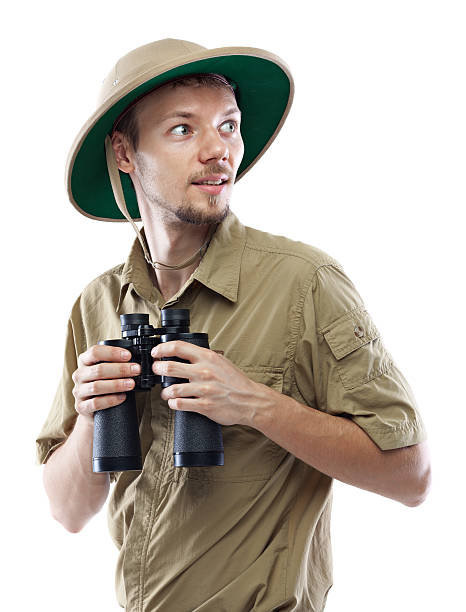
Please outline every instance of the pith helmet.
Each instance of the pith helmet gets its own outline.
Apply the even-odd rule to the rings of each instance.
[[[109,138],[116,121],[131,104],[156,88],[179,77],[202,73],[214,73],[223,75],[233,87],[238,105],[242,113],[241,132],[244,144],[244,156],[236,177],[236,182],[257,162],[274,140],[286,119],[292,103],[294,91],[293,79],[287,65],[277,56],[264,50],[250,47],[229,47],[210,49],[188,41],[173,39],[164,39],[137,48],[120,59],[103,82],[97,109],[80,130],[71,148],[66,165],[66,186],[71,203],[85,216],[104,221],[140,220],[139,208],[130,177],[117,169]]]

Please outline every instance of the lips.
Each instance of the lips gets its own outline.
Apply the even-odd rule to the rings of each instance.
[[[224,174],[216,174],[203,177],[197,181],[193,181],[193,185],[194,185],[199,189],[211,195],[218,195],[225,189],[229,179],[228,175]],[[206,184],[205,181],[215,181],[219,184]],[[218,183],[219,180],[222,183]]]
[[[217,195],[221,193],[226,187],[226,183],[224,183],[217,185],[203,184],[193,183],[194,186],[199,189],[205,192],[213,195]]]
[[[202,178],[197,181],[193,181],[193,185],[194,184],[198,185],[203,183],[206,181],[222,181],[222,183],[227,182],[229,179],[228,175],[220,174],[218,175],[210,175]]]

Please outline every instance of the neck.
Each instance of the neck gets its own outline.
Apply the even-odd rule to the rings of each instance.
[[[150,215],[149,218],[143,219],[144,228],[147,244],[153,261],[171,265],[178,265],[191,258],[202,246],[208,238],[212,225],[195,225],[176,220],[169,221],[161,216]],[[178,270],[162,269],[152,269],[151,273],[154,282],[159,289],[165,301],[167,301],[178,292],[199,265],[202,256],[200,253],[189,266]]]

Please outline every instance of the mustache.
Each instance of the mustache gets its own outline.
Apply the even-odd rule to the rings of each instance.
[[[223,167],[216,165],[218,166],[212,166],[205,170],[205,172],[201,175],[196,175],[190,178],[189,183],[201,181],[206,177],[213,175],[219,174],[227,176],[229,180],[233,178],[233,175]]]

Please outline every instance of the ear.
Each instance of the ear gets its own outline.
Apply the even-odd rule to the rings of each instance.
[[[132,148],[124,134],[115,130],[111,138],[112,145],[119,170],[129,174],[134,171],[135,167],[133,161],[133,153]]]

